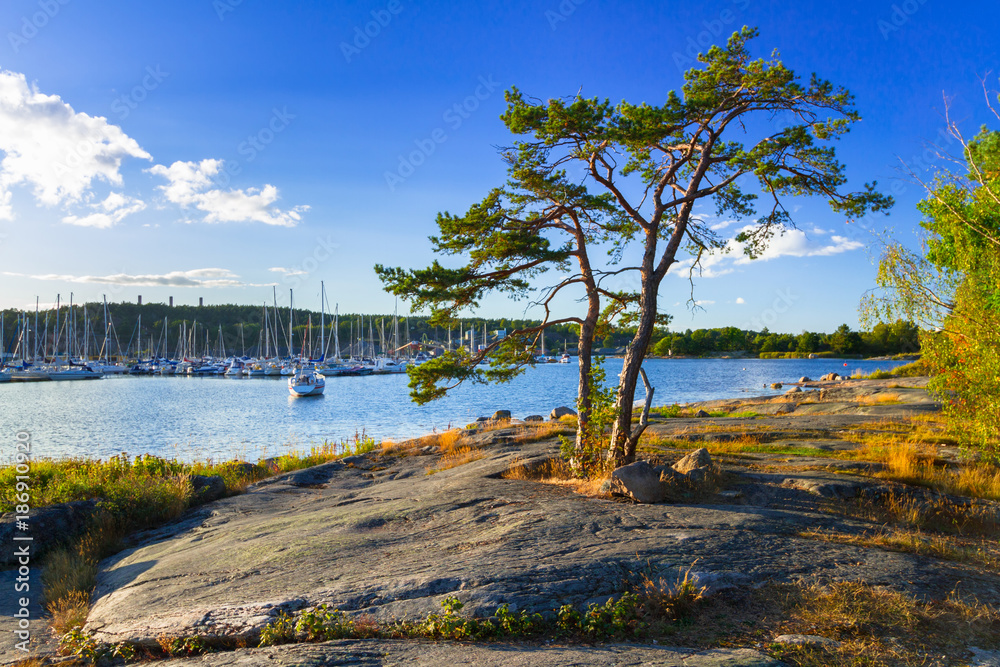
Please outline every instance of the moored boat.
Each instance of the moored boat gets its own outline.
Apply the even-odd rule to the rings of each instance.
[[[288,383],[289,392],[292,396],[301,397],[322,395],[325,389],[325,379],[323,375],[315,372],[298,372],[289,378]]]

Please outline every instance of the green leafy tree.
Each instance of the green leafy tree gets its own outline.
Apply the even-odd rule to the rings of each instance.
[[[413,271],[375,267],[390,291],[432,310],[432,321],[443,323],[493,290],[526,297],[532,283],[546,268],[557,267],[564,273],[573,262],[576,271],[538,299],[545,306],[566,286],[584,287],[587,315],[559,320],[580,325],[580,421],[589,418],[588,380],[594,332],[601,321],[634,327],[616,394],[616,412],[607,459],[617,466],[631,461],[646,420],[632,427],[633,398],[654,333],[666,320],[657,308],[661,282],[682,251],[693,258],[693,271],[705,254],[727,245],[694,210],[699,204],[714,203],[717,213],[753,223],[737,237],[751,257],[759,255],[771,237],[793,222],[782,201],[787,197],[816,195],[825,199],[832,209],[852,217],[891,206],[891,199],[877,193],[872,183],[859,193],[841,193],[847,179],[830,143],[844,134],[859,118],[850,93],[814,76],[806,85],[773,54],[769,59],[752,59],[747,45],[758,33],[746,27],[731,37],[725,47],[714,47],[699,57],[700,66],[687,72],[681,92],[669,92],[661,106],[582,98],[534,100],[515,88],[506,93],[507,109],[501,118],[512,133],[525,138],[503,152],[510,179],[462,216],[438,215],[439,236],[431,238],[437,253],[460,255],[467,260],[460,268],[447,268],[436,262],[428,269]],[[522,330],[509,336],[517,345],[498,344],[490,370],[475,367],[482,355],[469,358],[450,355],[410,371],[416,400],[430,400],[446,390],[439,382],[507,380],[527,362],[521,351],[537,330]],[[630,267],[602,270],[589,259],[596,243],[609,250],[612,268],[634,247],[639,257]],[[628,273],[638,278],[635,292],[612,291],[602,286],[607,277]],[[743,189],[754,183],[768,202],[758,211],[757,194]],[[779,114],[793,121],[777,130],[768,123]],[[582,425],[576,436],[581,447],[586,430]]]
[[[862,342],[859,334],[851,330],[846,323],[839,326],[837,330],[831,335],[829,343],[831,348],[835,353],[840,355],[849,354],[855,354],[860,351]]]
[[[797,339],[795,351],[803,353],[811,353],[816,352],[819,348],[819,337],[814,333],[804,331]]]
[[[915,252],[898,243],[888,243],[881,257],[878,274],[879,289],[863,300],[863,311],[869,320],[905,317],[925,327],[921,338],[922,358],[932,375],[929,387],[943,402],[945,415],[953,432],[967,445],[976,448],[996,462],[1000,462],[1000,302],[1000,132],[983,127],[973,139],[966,142],[957,126],[949,120],[949,131],[963,148],[964,172],[940,171],[932,183],[923,183],[928,195],[919,205],[925,235],[921,252]]]

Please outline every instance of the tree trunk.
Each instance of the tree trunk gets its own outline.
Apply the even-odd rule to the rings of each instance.
[[[631,425],[635,390],[640,376],[640,372],[655,327],[658,280],[644,280],[640,301],[640,317],[636,333],[626,349],[616,402],[616,420],[613,426],[608,456],[608,460],[616,467],[634,462],[636,445],[643,429],[638,429],[633,433]]]
[[[573,458],[570,466],[577,470],[581,470],[588,454],[587,449],[586,434],[589,423],[592,408],[589,383],[591,374],[592,362],[593,336],[600,313],[600,305],[599,298],[595,295],[590,300],[587,317],[581,324],[578,346],[579,364],[578,403],[578,424]]]

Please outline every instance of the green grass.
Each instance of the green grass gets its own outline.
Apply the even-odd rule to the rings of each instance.
[[[124,453],[105,460],[78,458],[58,460],[33,460],[30,465],[29,497],[32,508],[80,500],[96,500],[97,508],[79,535],[67,535],[65,543],[49,550],[44,560],[43,591],[54,629],[61,634],[75,630],[86,617],[90,594],[95,582],[97,562],[120,550],[128,535],[135,531],[153,527],[178,517],[188,508],[203,501],[194,493],[191,477],[197,475],[222,477],[227,495],[241,493],[252,483],[277,474],[313,466],[348,455],[361,454],[374,450],[379,444],[362,433],[351,441],[314,447],[308,452],[294,452],[253,464],[239,461],[186,463],[150,455],[131,457]],[[0,512],[12,511],[18,503],[15,466],[0,467]]]
[[[693,418],[697,410],[694,408],[685,408],[676,404],[668,406],[659,406],[650,408],[650,415],[663,418]],[[708,411],[709,416],[715,418],[742,418],[746,419],[758,417],[760,415],[753,411],[743,411],[731,412],[723,410],[718,410],[714,411]]]

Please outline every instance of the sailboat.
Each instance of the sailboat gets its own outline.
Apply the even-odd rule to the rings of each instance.
[[[74,363],[72,359],[73,325],[74,320],[73,315],[72,293],[71,293],[69,310],[70,318],[66,323],[66,339],[67,343],[66,358],[64,362],[59,360],[57,351],[55,364],[47,373],[50,380],[59,381],[96,379],[103,378],[103,373],[96,372],[84,365]],[[57,318],[59,305],[57,305]],[[57,341],[58,339],[58,326],[57,328]],[[59,299],[57,294],[57,303]]]
[[[315,370],[302,368],[287,380],[289,391],[292,396],[301,397],[322,395],[325,389],[325,379],[323,375]],[[322,353],[317,361],[321,363],[325,357],[325,316],[325,286],[321,281],[321,347]],[[290,328],[291,326],[291,308],[290,310]]]

